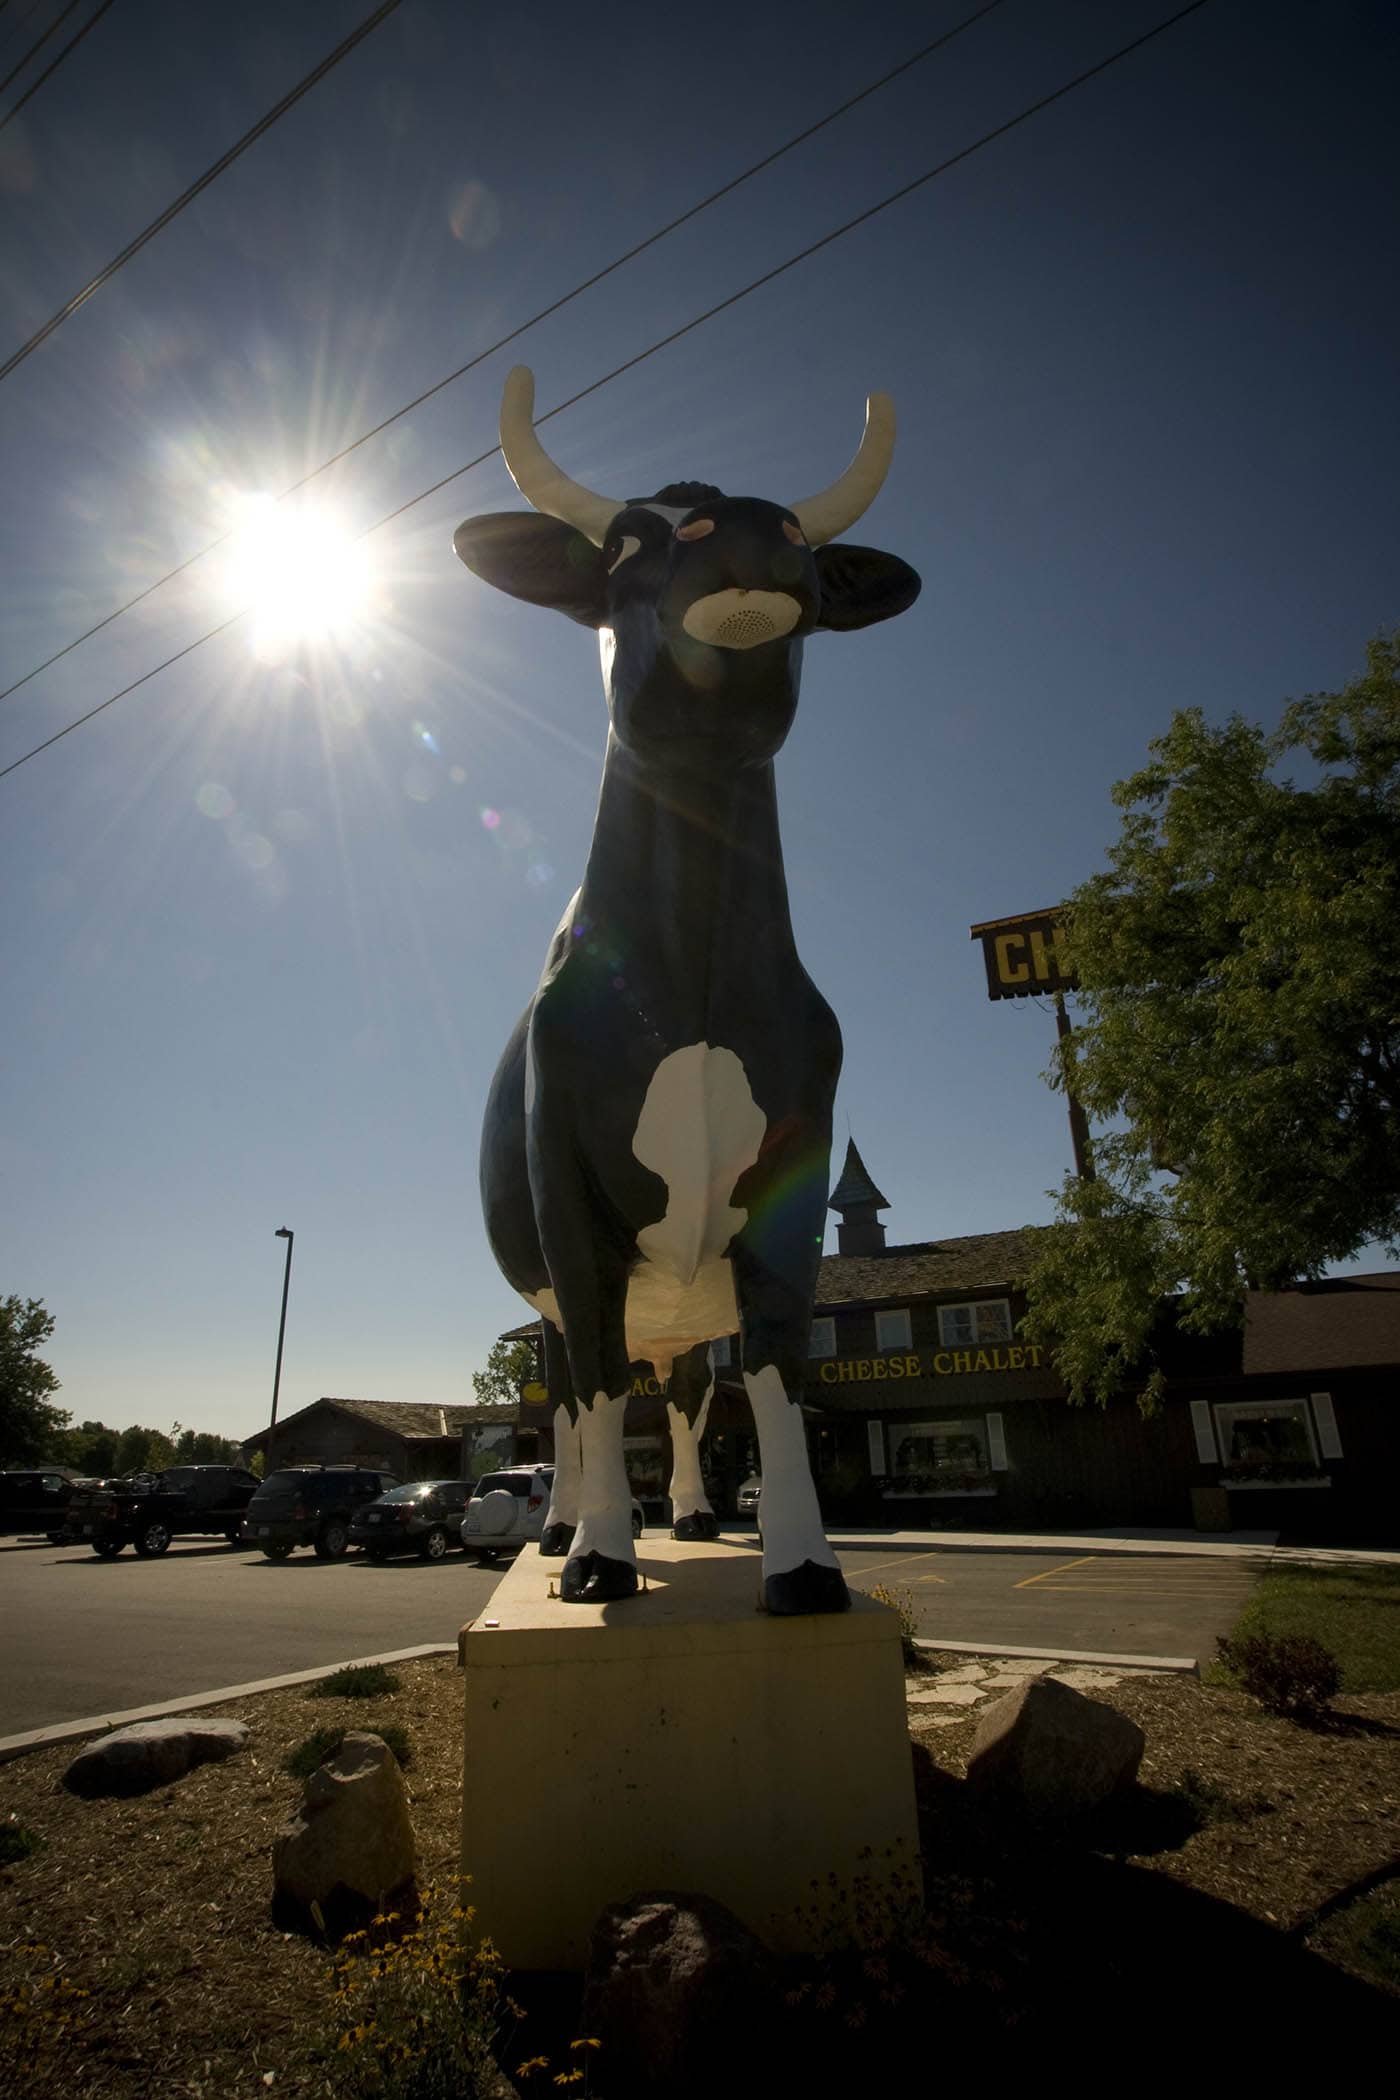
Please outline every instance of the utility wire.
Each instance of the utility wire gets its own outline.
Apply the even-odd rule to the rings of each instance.
[[[0,94],[7,90],[18,76],[29,64],[70,13],[80,4],[80,0],[68,0],[59,13],[6,77],[0,81]]]
[[[535,419],[536,426],[553,419],[753,293],[995,142],[1203,8],[1209,0],[1190,0],[1187,5],[933,167],[625,361]],[[3,778],[236,623],[248,607],[210,629],[69,724],[0,769]],[[386,514],[356,537],[365,539],[457,479],[498,454],[501,448],[496,444]]]
[[[52,60],[44,70],[0,120],[0,131],[4,130],[85,38],[113,3],[113,0],[101,0],[97,10]]]
[[[280,492],[276,500],[284,501],[470,371],[581,296],[653,246],[792,151],[1003,4],[1003,0],[988,0],[976,11],[836,107],[501,337],[353,440]],[[227,531],[188,557],[0,691],[2,701],[228,541],[233,533]]]
[[[386,0],[155,219],[0,365],[0,380],[4,379],[271,127],[400,5],[402,0]],[[27,96],[0,123],[0,130],[16,112]],[[99,16],[113,0],[102,0]],[[27,92],[32,94],[48,73]]]

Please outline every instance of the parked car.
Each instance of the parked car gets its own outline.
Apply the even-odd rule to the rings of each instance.
[[[762,1488],[761,1476],[754,1474],[747,1477],[738,1490],[736,1502],[737,1511],[740,1515],[757,1516]]]
[[[353,1518],[373,1501],[399,1484],[395,1476],[385,1471],[346,1465],[290,1468],[273,1472],[258,1488],[247,1508],[244,1536],[272,1560],[285,1559],[296,1547],[311,1545],[319,1559],[339,1559],[347,1552]]]
[[[90,1484],[81,1476],[75,1475],[67,1468],[50,1468],[0,1473],[0,1534],[21,1535],[45,1535],[55,1543],[62,1542],[67,1511],[74,1487]]]
[[[453,1542],[460,1542],[460,1523],[471,1492],[468,1483],[441,1480],[411,1483],[395,1487],[355,1512],[350,1525],[350,1543],[364,1548],[371,1559],[382,1560],[396,1551],[415,1550],[427,1561],[441,1560]]]
[[[549,1504],[554,1474],[553,1464],[509,1469],[481,1477],[461,1524],[462,1545],[485,1562],[493,1559],[497,1553],[539,1540]],[[631,1518],[633,1538],[642,1536],[645,1520],[641,1504],[632,1497]]]
[[[65,1543],[89,1543],[100,1558],[116,1557],[128,1542],[142,1558],[163,1556],[176,1536],[221,1535],[232,1545],[240,1544],[245,1512],[259,1484],[255,1475],[243,1468],[224,1465],[192,1465],[75,1486],[70,1497],[63,1533]]]

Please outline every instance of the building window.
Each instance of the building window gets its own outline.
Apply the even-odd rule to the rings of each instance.
[[[877,1352],[896,1351],[906,1351],[912,1348],[911,1316],[907,1308],[875,1312],[876,1348]]]
[[[836,1353],[835,1320],[833,1316],[814,1319],[811,1324],[809,1347],[809,1357],[814,1358],[833,1358]]]
[[[712,1340],[710,1346],[713,1365],[717,1368],[729,1367],[732,1362],[732,1337],[726,1336]]]
[[[922,1496],[955,1493],[984,1493],[993,1491],[991,1456],[985,1418],[977,1417],[962,1420],[920,1423],[888,1422],[886,1428],[891,1463],[887,1494]]]
[[[1009,1301],[1004,1299],[943,1306],[938,1309],[941,1344],[946,1348],[992,1345],[1011,1342],[1013,1333]]]
[[[1266,1483],[1323,1477],[1307,1401],[1297,1398],[1216,1404],[1214,1411],[1224,1482],[1233,1484]]]

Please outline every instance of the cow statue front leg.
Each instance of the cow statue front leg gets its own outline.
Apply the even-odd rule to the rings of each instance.
[[[667,1411],[672,1444],[672,1471],[669,1492],[672,1508],[672,1537],[679,1541],[708,1540],[718,1538],[718,1521],[706,1492],[700,1460],[700,1445],[714,1388],[714,1373],[709,1345],[702,1343],[674,1360],[667,1395]]]

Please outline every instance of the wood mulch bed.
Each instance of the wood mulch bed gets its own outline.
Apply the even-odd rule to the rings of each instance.
[[[1190,2010],[1176,1992],[1213,1974],[1230,2000],[1264,1989],[1290,2018],[1298,2007],[1395,2037],[1400,2001],[1307,1951],[1310,1925],[1400,1862],[1400,1694],[1343,1698],[1327,1731],[1265,1718],[1244,1695],[1177,1678],[1138,1678],[1097,1696],[1138,1720],[1149,1738],[1141,1785],[1110,1819],[1069,1836],[1009,1828],[980,1815],[961,1782],[977,1716],[936,1728],[918,1707],[911,1722],[927,1872],[927,1942],[912,1983],[877,1966],[869,2004],[855,2005],[841,1979],[822,1996],[834,2038],[841,2018],[869,2076],[874,2025],[888,2017],[905,2053],[915,2035],[937,2039],[943,2061],[959,2034],[1043,2034],[1041,2019],[1095,1980],[1094,2029],[1132,2031],[1147,2004]],[[398,1666],[400,1692],[366,1701],[312,1699],[299,1687],[200,1710],[240,1717],[254,1731],[247,1751],[137,1800],[78,1801],[60,1785],[75,1744],[37,1752],[0,1768],[0,1822],[28,1826],[43,1843],[0,1875],[0,2090],[35,2100],[272,2099],[334,2094],[333,2062],[316,2050],[333,2033],[326,1950],[276,1929],[270,1915],[270,1844],[302,1796],[281,1760],[318,1726],[398,1723],[413,1746],[407,1780],[424,1879],[454,1902],[460,1817],[462,1680],[450,1656]],[[811,2091],[849,2090],[840,2041]],[[522,1839],[522,1873],[542,1870]],[[86,1996],[54,1990],[59,1977]]]

